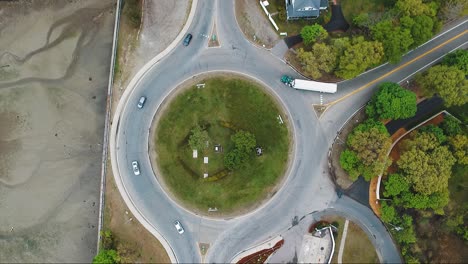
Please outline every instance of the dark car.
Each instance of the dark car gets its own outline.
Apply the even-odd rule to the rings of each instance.
[[[184,39],[183,44],[184,46],[188,46],[193,36],[191,36],[193,35],[189,33],[189,35],[188,33]]]

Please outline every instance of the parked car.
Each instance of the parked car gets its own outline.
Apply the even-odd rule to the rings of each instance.
[[[133,171],[134,175],[139,176],[137,175],[141,175],[140,174],[139,166],[137,161],[133,161],[132,164]]]
[[[184,230],[182,226],[178,220],[177,219],[174,223],[174,225],[179,234],[183,234],[184,232]]]
[[[189,33],[189,35],[188,33],[184,39],[183,44],[184,46],[188,46],[193,36],[191,36],[193,35]]]
[[[143,108],[144,105],[146,100],[146,97],[142,96],[139,100],[137,106],[139,109]]]

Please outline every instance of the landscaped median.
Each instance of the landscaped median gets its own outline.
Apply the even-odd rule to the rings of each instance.
[[[265,263],[268,258],[285,243],[281,236],[277,236],[261,244],[242,252],[235,256],[231,263],[241,264],[260,263]]]
[[[223,74],[210,78],[201,79],[194,83],[184,84],[165,100],[156,115],[151,133],[155,143],[151,143],[150,151],[153,168],[157,170],[156,174],[170,195],[185,207],[198,213],[216,216],[243,213],[257,206],[275,193],[286,171],[291,141],[288,130],[288,118],[283,112],[281,106],[275,98],[270,96],[259,84],[237,76]]]

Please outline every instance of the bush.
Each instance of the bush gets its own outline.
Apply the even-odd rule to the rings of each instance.
[[[98,264],[105,263],[113,264],[114,263],[120,263],[121,258],[120,257],[117,251],[113,250],[100,250],[98,254],[94,257],[93,262],[94,263]]]

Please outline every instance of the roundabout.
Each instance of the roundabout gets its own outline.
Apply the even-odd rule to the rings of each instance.
[[[222,72],[216,74],[202,75],[197,78],[188,80],[174,90],[163,102],[157,111],[150,131],[149,150],[150,158],[155,175],[171,198],[190,211],[211,217],[232,217],[247,213],[264,203],[276,193],[284,181],[292,140],[289,136],[288,128],[290,118],[284,111],[279,99],[269,92],[269,88],[243,76]]]
[[[191,13],[194,20],[186,25],[164,58],[156,58],[143,68],[130,83],[118,105],[113,119],[109,144],[114,177],[118,188],[126,204],[135,216],[164,246],[173,262],[187,263],[214,262],[225,263],[231,261],[239,252],[285,232],[293,226],[304,225],[306,220],[325,210],[337,211],[361,225],[371,239],[382,262],[400,262],[399,253],[386,229],[370,209],[345,196],[339,199],[336,195],[335,188],[328,175],[327,153],[342,124],[371,97],[373,89],[363,89],[385,77],[389,81],[399,82],[420,69],[420,65],[409,65],[405,71],[399,71],[396,65],[384,65],[352,80],[340,83],[336,94],[321,94],[299,91],[286,87],[279,81],[282,75],[299,76],[276,55],[281,51],[260,49],[247,41],[237,26],[233,1],[198,1]],[[203,215],[186,210],[167,195],[150,159],[150,142],[154,141],[151,130],[154,117],[164,100],[178,87],[191,78],[198,83],[200,75],[220,72],[229,72],[248,77],[269,88],[283,107],[290,124],[289,135],[294,138],[289,166],[281,186],[268,202],[242,216],[215,218],[213,214]],[[402,64],[431,49],[441,41],[459,33],[458,29],[404,57]],[[333,105],[344,97],[349,98],[332,107],[318,118],[311,105],[323,102]],[[206,38],[215,23],[220,47],[210,49]],[[433,52],[418,64],[429,65],[441,54]],[[137,177],[133,174],[131,162],[135,160],[139,161],[141,174]],[[187,33],[194,35],[189,46],[182,46],[182,38]],[[173,224],[177,219],[185,229],[184,234],[179,234]],[[144,108],[138,109],[137,104],[142,95],[147,98]],[[292,253],[296,246],[285,240],[285,246],[289,246]],[[200,244],[208,245],[208,250],[200,250]],[[453,41],[452,48],[461,43]]]

